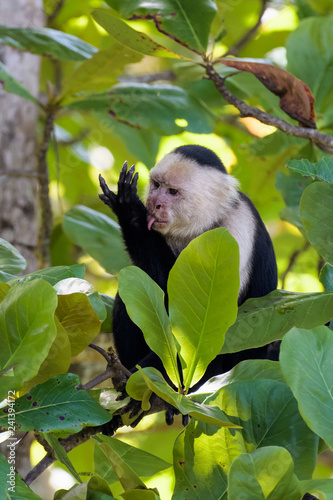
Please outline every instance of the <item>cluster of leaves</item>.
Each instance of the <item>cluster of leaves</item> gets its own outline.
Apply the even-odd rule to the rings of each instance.
[[[159,372],[151,367],[140,370],[130,377],[126,388],[130,397],[142,401],[142,410],[148,410],[150,396],[154,393],[183,413],[192,416],[191,423],[179,434],[174,446],[175,498],[194,497],[211,491],[211,498],[237,498],[245,494],[251,483],[251,491],[283,498],[297,499],[308,490],[320,491],[332,498],[332,480],[311,480],[319,449],[325,449],[324,442],[333,450],[330,416],[333,409],[331,397],[333,341],[331,329],[321,325],[331,319],[333,307],[332,269],[333,257],[329,243],[322,249],[323,240],[314,206],[317,190],[333,188],[325,172],[325,161],[317,164],[301,161],[292,163],[292,168],[316,179],[305,191],[301,201],[301,211],[305,234],[328,260],[322,275],[327,291],[314,294],[299,294],[276,290],[264,298],[249,300],[237,311],[239,261],[237,244],[226,229],[213,230],[192,241],[176,261],[168,279],[169,317],[165,311],[163,292],[143,271],[132,266],[121,270],[119,277],[119,291],[131,317],[143,331],[147,344],[159,355],[170,378],[179,389],[178,393],[168,386]],[[82,427],[100,425],[109,420],[110,414],[84,390],[76,376],[66,373],[71,354],[77,354],[95,337],[106,317],[105,305],[110,302],[93,291],[82,277],[82,266],[54,267],[19,278],[11,275],[22,270],[25,262],[13,247],[2,240],[0,265],[2,270],[0,317],[1,330],[6,333],[1,358],[1,396],[6,397],[8,389],[28,391],[15,401],[15,424],[18,429],[39,431],[54,449],[57,458],[65,464],[80,484],[80,478],[56,438],[76,432]],[[146,488],[139,477],[171,466],[148,454],[148,465],[142,473],[144,452],[120,443],[112,438],[96,437],[95,477],[77,487],[77,491],[100,491],[113,498],[108,485],[119,478],[125,490],[124,498],[131,498],[137,488],[143,488],[142,494],[156,499],[159,493]],[[183,395],[177,367],[177,354],[181,362],[185,393],[201,378],[209,363],[218,354],[256,347],[282,338],[280,362],[250,360],[242,362],[230,372],[210,380],[195,393]],[[10,428],[10,403],[0,417],[3,431]],[[2,460],[2,475],[8,473],[8,464]],[[323,221],[324,232],[332,221],[331,217]],[[105,456],[113,469],[105,471]]]

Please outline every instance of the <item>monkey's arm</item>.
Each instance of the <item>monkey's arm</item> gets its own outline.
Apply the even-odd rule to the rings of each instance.
[[[139,267],[143,270],[165,291],[169,272],[175,261],[175,257],[161,234],[153,230],[149,231],[147,223],[147,212],[144,205],[137,195],[137,187],[138,173],[134,173],[134,164],[127,172],[127,162],[125,162],[120,173],[118,184],[118,194],[111,192],[101,174],[99,178],[103,194],[99,195],[102,201],[112,209],[118,220],[126,247],[133,264]]]

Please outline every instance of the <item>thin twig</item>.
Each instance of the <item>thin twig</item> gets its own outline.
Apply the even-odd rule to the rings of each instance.
[[[41,216],[38,237],[38,258],[40,267],[43,268],[50,266],[50,256],[49,249],[50,237],[52,226],[52,214],[51,205],[49,197],[49,179],[47,159],[47,154],[50,144],[53,130],[55,115],[55,110],[51,105],[47,110],[42,142],[39,148],[37,169],[39,182],[39,197]]]

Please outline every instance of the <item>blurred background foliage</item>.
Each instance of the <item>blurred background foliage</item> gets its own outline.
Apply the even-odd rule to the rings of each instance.
[[[113,7],[126,10],[127,2],[92,0],[45,0],[46,26],[73,35],[103,52],[94,72],[86,75],[82,69],[82,61],[42,58],[40,85],[41,100],[45,103],[50,96],[62,95],[64,105],[56,118],[53,138],[47,156],[50,178],[50,193],[54,218],[50,249],[52,266],[86,263],[86,278],[99,292],[114,296],[117,289],[117,273],[110,274],[87,252],[78,243],[69,220],[78,210],[81,217],[86,213],[76,206],[83,206],[109,216],[114,217],[99,199],[98,173],[102,173],[111,188],[115,189],[120,169],[125,159],[130,164],[135,163],[140,175],[138,184],[139,194],[144,197],[150,169],[156,162],[173,148],[183,144],[200,144],[211,148],[220,156],[226,167],[241,183],[241,190],[251,198],[267,226],[274,243],[279,271],[279,288],[301,292],[323,291],[318,275],[322,264],[321,258],[295,225],[285,220],[296,220],[301,194],[311,180],[285,167],[293,159],[306,158],[314,162],[327,155],[306,140],[288,136],[251,118],[240,118],[237,110],[223,100],[211,81],[204,78],[204,72],[191,53],[192,60],[144,55],[117,41],[95,21],[92,12],[96,9]],[[216,0],[217,12],[212,24],[211,37],[208,46],[215,58],[231,53],[241,57],[260,59],[288,70],[307,84],[316,99],[317,128],[329,134],[333,132],[332,68],[333,46],[332,0],[304,0],[264,2],[260,0]],[[118,436],[123,440],[172,462],[172,447],[179,428],[165,429],[163,415],[147,417],[136,430],[123,430]],[[251,73],[239,73],[227,82],[231,91],[249,104],[295,124],[279,107],[279,98],[271,93]],[[120,84],[126,87],[145,84],[172,85],[185,90],[187,94],[172,95],[160,108],[149,101],[149,89],[146,94],[140,122],[134,127],[127,125],[142,102],[139,93],[122,94]],[[160,33],[151,21],[127,20],[127,24],[169,49],[186,53],[186,49]],[[90,441],[69,453],[78,471],[90,470],[94,445]],[[91,96],[112,90],[121,118],[103,111],[103,99],[98,106]],[[159,473],[158,488],[164,499],[171,493],[169,471]],[[331,477],[331,464],[320,461],[314,477]],[[40,459],[41,446],[35,443],[32,448],[34,464]],[[43,134],[44,118],[41,113],[39,135]],[[145,482],[156,487],[156,475]],[[86,239],[92,240],[91,233],[85,231]],[[239,44],[248,33],[248,39]]]

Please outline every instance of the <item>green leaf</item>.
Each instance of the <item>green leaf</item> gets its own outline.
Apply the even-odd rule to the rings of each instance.
[[[251,348],[262,346],[275,340],[281,339],[293,326],[310,329],[319,325],[324,324],[332,319],[333,301],[333,292],[315,293],[301,293],[289,292],[282,290],[275,290],[264,297],[249,299],[240,307],[236,322],[229,329],[225,337],[225,341],[221,353],[235,352]]]
[[[180,254],[169,275],[168,285],[169,305],[170,316],[174,335],[179,345],[179,353],[184,375],[184,384],[186,390],[203,376],[209,363],[213,360],[220,351],[223,345],[225,333],[236,319],[239,284],[239,254],[238,245],[227,229],[220,228],[207,232],[192,241]]]
[[[0,271],[3,271],[7,273],[17,274],[26,268],[26,261],[16,248],[4,239],[0,238]]]
[[[114,298],[104,294],[99,294],[100,298],[102,301],[104,305],[106,312],[106,317],[101,326],[101,332],[108,333],[112,333],[113,331],[113,314]]]
[[[301,199],[300,211],[303,224],[308,238],[311,243],[325,260],[333,265],[333,240],[332,236],[333,232],[333,184],[328,184],[320,182],[315,182],[306,188]]]
[[[41,497],[34,493],[25,483],[22,478],[19,474],[15,472],[15,465],[10,465],[5,457],[0,453],[0,497],[4,499],[21,500],[41,500]],[[9,488],[13,488],[10,491]],[[11,494],[12,491],[15,494]]]
[[[284,380],[279,363],[265,359],[248,359],[239,363],[229,371],[223,374],[219,375],[213,377],[200,387],[196,392],[190,395],[194,394],[197,399],[199,394],[200,400],[204,394],[207,397],[212,395],[212,393],[216,392],[223,387],[234,382],[238,382],[261,379],[271,380],[275,380],[279,382],[284,382]]]
[[[17,428],[23,431],[35,430],[41,432],[63,432],[68,431],[77,432],[82,428],[86,426],[95,426],[100,425],[110,420],[110,413],[105,410],[82,388],[81,383],[77,375],[69,373],[62,375],[56,376],[44,383],[34,387],[26,394],[15,401],[15,424]],[[2,429],[6,429],[8,425],[8,409],[5,408],[0,414],[0,423]]]
[[[181,394],[175,392],[167,383],[160,372],[153,368],[144,368],[133,374],[129,379],[126,386],[126,390],[130,396],[136,399],[137,394],[135,390],[135,384],[138,383],[141,391],[144,382],[148,388],[165,401],[174,406],[183,414],[187,414],[197,419],[221,427],[237,427],[237,423],[236,425],[230,423],[223,411],[213,406],[201,404],[198,403]]]
[[[215,3],[211,0],[202,0],[196,4],[194,9],[192,0],[162,0],[157,3],[140,0],[133,0],[130,2],[124,2],[121,0],[107,0],[107,3],[113,8],[118,11],[121,16],[128,19],[134,15],[138,18],[147,19],[153,19],[158,29],[180,43],[193,50],[201,53],[205,51],[207,47],[210,28],[213,19],[217,10]]]
[[[108,9],[97,9],[92,12],[92,17],[113,37],[127,47],[142,54],[159,57],[174,58],[182,58],[181,55],[174,53],[152,40],[149,36],[142,32],[138,32],[132,28],[121,19],[112,15]]]
[[[78,100],[68,105],[68,109],[102,112],[104,117],[110,117],[135,128],[145,128],[161,135],[172,135],[187,131],[195,133],[212,133],[212,116],[202,104],[180,87],[170,85],[144,84],[137,83],[133,84],[123,84],[115,85],[110,92],[91,95],[82,100]],[[177,125],[179,119],[184,119],[188,125],[182,126]]]
[[[0,61],[0,82],[1,86],[6,92],[15,94],[20,96],[38,105],[38,100],[13,77],[8,71],[5,65]]]
[[[67,373],[71,362],[71,349],[69,339],[67,333],[56,317],[54,318],[56,329],[56,336],[47,355],[41,365],[36,376],[24,383],[23,390],[27,391],[36,385],[46,382],[47,380],[56,375]]]
[[[30,52],[47,57],[53,57],[60,60],[77,61],[89,59],[98,49],[74,36],[64,32],[48,28],[17,28],[0,25],[0,41],[4,44],[9,45],[17,49]]]
[[[332,331],[322,325],[311,331],[293,328],[285,337],[281,345],[280,361],[283,373],[298,402],[301,414],[309,427],[327,442],[326,443],[333,449],[332,417],[333,411],[333,397],[332,393],[333,379],[332,361],[333,357],[333,338]]]
[[[60,461],[69,471],[78,483],[82,483],[81,479],[80,479],[79,475],[75,469],[64,448],[59,442],[58,438],[52,433],[42,433],[42,437],[46,440],[53,450],[56,459]]]
[[[300,485],[301,492],[303,495],[308,492],[314,495],[319,498],[321,498],[320,493],[322,493],[325,500],[333,500],[333,479],[312,479],[308,480],[302,481],[301,480]]]
[[[303,420],[298,408],[297,402],[291,390],[286,384],[275,380],[260,379],[252,381],[235,382],[223,388],[205,400],[205,404],[212,404],[221,408],[232,422],[243,427],[235,432],[227,431],[220,437],[222,446],[224,450],[221,456],[226,457],[224,462],[227,468],[235,457],[242,453],[251,452],[258,448],[269,446],[278,446],[282,444],[290,453],[294,461],[296,474],[301,480],[311,477],[316,464],[318,448],[318,436],[311,431]],[[215,445],[211,441],[209,448]],[[211,432],[206,432],[211,436]]]
[[[181,383],[178,370],[177,361],[177,351],[175,341],[171,329],[171,325],[164,304],[164,293],[158,285],[142,270],[134,266],[130,266],[119,273],[119,293],[126,306],[127,312],[134,323],[139,326],[144,335],[147,344],[161,359],[166,370],[171,380],[177,387],[181,387]]]
[[[121,447],[116,445],[112,446],[110,442],[107,443],[102,437],[102,440],[99,436],[95,439],[99,442],[99,447],[111,464],[113,469],[125,491],[130,489],[141,488],[145,489],[145,485],[131,466],[130,462],[127,462],[124,458]]]
[[[254,500],[261,500],[265,499],[274,500],[300,500],[299,483],[293,471],[294,468],[292,459],[289,453],[286,449],[276,446],[269,446],[247,454],[243,454],[235,459],[230,468],[228,479],[228,500],[238,500],[241,498],[250,498]]]
[[[320,275],[320,280],[323,285],[325,289],[325,291],[328,291],[333,292],[333,266],[329,264],[325,264],[321,270]]]
[[[102,449],[105,463],[105,457],[104,450],[108,450],[108,447],[112,448],[115,453],[130,467],[137,476],[142,476],[147,477],[153,475],[172,466],[170,464],[154,455],[136,447],[132,446],[113,437],[108,437],[101,434],[92,437],[99,444],[98,449]],[[108,482],[110,484],[116,481],[117,477],[115,471],[110,466],[110,470],[105,478]],[[101,448],[101,444],[106,445]],[[95,457],[96,455],[96,448],[95,450]]]
[[[176,440],[173,452],[175,476],[176,481],[173,500],[197,500],[201,499],[210,500],[219,500],[223,498],[223,494],[227,491],[227,474],[224,461],[227,452],[220,447],[221,443],[220,436],[230,432],[227,430],[214,428],[213,435],[209,436],[204,433],[205,428],[204,424],[192,420],[190,424],[180,433]]]
[[[61,97],[69,96],[81,92],[103,90],[117,83],[117,77],[123,72],[125,65],[136,63],[142,58],[138,53],[130,50],[125,50],[121,44],[114,44],[110,48],[98,51],[89,59],[83,62],[65,79],[62,91]]]
[[[72,356],[76,356],[86,347],[87,347],[98,334],[100,330],[101,323],[96,313],[91,305],[88,297],[82,293],[74,293],[67,295],[58,295],[58,306],[56,310],[56,316],[65,330],[68,336],[71,348],[71,352]]]
[[[97,291],[93,291],[93,285],[86,280],[79,278],[67,278],[57,283],[54,287],[57,291],[58,295],[67,295],[72,294],[77,292],[85,294],[88,298],[91,305],[101,321],[104,321],[106,318],[106,310],[104,304]]]
[[[7,294],[10,289],[10,287],[7,283],[1,282],[0,283],[0,303],[1,303]]]
[[[329,183],[333,183],[333,158],[329,157],[325,157],[315,163],[311,163],[308,159],[303,158],[299,160],[292,160],[287,163],[287,167],[296,172],[306,177],[310,177],[314,180],[318,180],[325,181]]]
[[[0,352],[0,369],[6,371],[0,381],[1,395],[6,394],[9,386],[12,390],[22,387],[23,383],[36,375],[42,363],[46,357],[56,336],[56,329],[53,316],[57,303],[56,291],[44,280],[36,280],[10,289],[0,305],[0,329],[2,336],[2,344]]]
[[[83,206],[75,206],[64,215],[63,227],[66,234],[71,241],[80,246],[95,259],[111,274],[115,274],[122,268],[129,265],[130,261],[126,254],[120,232],[119,225],[110,218],[103,214]]]
[[[84,278],[85,268],[84,264],[74,264],[76,265],[64,266],[56,266],[39,270],[29,274],[13,279],[9,281],[9,285],[12,286],[19,284],[20,285],[38,279],[42,279],[51,284],[52,286],[64,279],[73,277]]]

